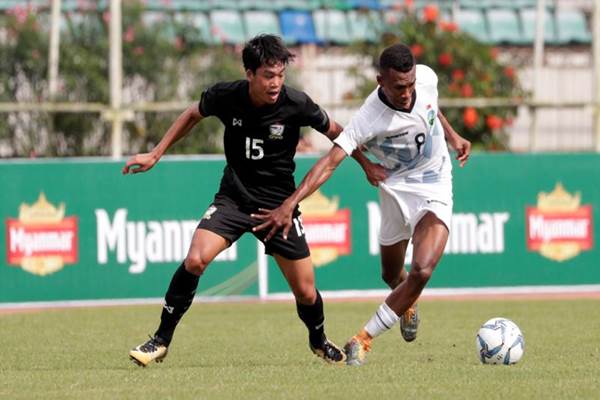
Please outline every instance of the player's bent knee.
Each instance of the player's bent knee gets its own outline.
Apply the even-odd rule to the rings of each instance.
[[[307,285],[292,291],[295,297],[298,302],[302,304],[314,304],[317,297],[315,287]]]
[[[421,264],[414,262],[411,268],[410,275],[420,286],[424,286],[428,282],[432,275],[435,265],[430,263]]]
[[[202,275],[209,263],[209,262],[202,257],[194,256],[187,256],[184,262],[187,271],[198,276]]]

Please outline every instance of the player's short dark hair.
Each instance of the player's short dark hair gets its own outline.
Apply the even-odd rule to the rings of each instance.
[[[403,44],[396,44],[386,48],[381,54],[379,60],[379,70],[382,71],[390,68],[405,73],[410,71],[415,66],[415,59],[410,48]]]
[[[280,37],[272,34],[261,34],[253,38],[246,43],[242,53],[242,57],[244,69],[254,72],[262,65],[273,65],[279,62],[286,65],[294,59],[295,55],[289,51]]]

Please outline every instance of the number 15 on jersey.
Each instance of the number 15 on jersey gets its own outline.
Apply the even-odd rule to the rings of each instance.
[[[258,160],[264,158],[264,151],[262,146],[265,140],[259,139],[254,138],[246,137],[245,147],[246,159]]]

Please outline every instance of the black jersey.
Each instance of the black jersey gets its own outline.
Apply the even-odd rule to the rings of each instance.
[[[224,147],[227,164],[219,191],[249,207],[267,207],[272,208],[279,205],[296,190],[293,175],[295,168],[294,157],[299,138],[300,126],[310,126],[323,133],[328,130],[329,122],[328,115],[303,92],[284,85],[275,104],[256,107],[251,103],[249,95],[249,84],[247,80],[217,83],[203,92],[199,105],[199,111],[204,116],[217,116],[225,126],[224,139]]]

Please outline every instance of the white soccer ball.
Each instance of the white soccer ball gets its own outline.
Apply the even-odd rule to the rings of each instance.
[[[517,363],[522,358],[524,351],[524,338],[522,333],[518,326],[511,320],[504,318],[492,318],[483,324],[479,330],[476,339],[476,344],[480,360],[484,364],[501,364],[508,365]]]

